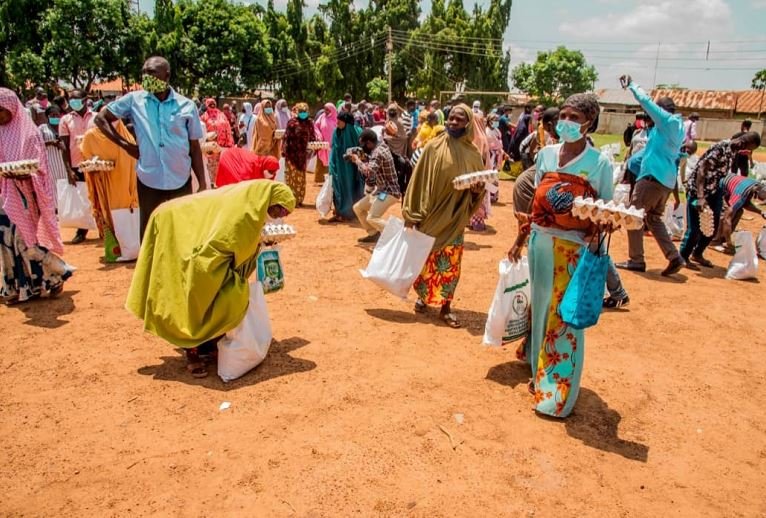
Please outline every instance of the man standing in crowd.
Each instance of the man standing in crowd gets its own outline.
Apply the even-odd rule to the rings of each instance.
[[[748,177],[750,168],[754,165],[752,154],[750,150],[743,149],[738,152],[734,160],[732,168],[732,173],[740,175],[744,177]],[[740,132],[734,135],[732,138],[737,138],[743,134],[751,131],[752,123],[750,120],[744,120],[741,125]]]
[[[78,140],[93,126],[95,115],[89,111],[85,103],[86,95],[84,91],[75,88],[70,95],[69,105],[72,111],[61,117],[59,125],[59,136],[66,149],[64,153],[64,161],[69,173],[69,182],[75,186],[77,181],[85,181],[84,174],[78,170],[82,157]],[[79,244],[86,240],[88,229],[78,229],[70,244]]]
[[[681,117],[675,113],[675,103],[668,97],[660,98],[656,104],[629,76],[619,78],[623,88],[629,88],[642,108],[654,123],[654,128],[648,138],[644,152],[640,171],[637,177],[631,200],[632,205],[645,210],[645,222],[669,263],[661,275],[666,276],[673,275],[682,269],[686,263],[673,243],[663,220],[667,201],[677,182],[677,161],[684,138],[683,123]],[[628,232],[629,242],[629,258],[627,262],[616,264],[618,268],[641,272],[646,270],[643,242],[643,230],[633,230]]]
[[[393,155],[386,144],[380,144],[374,131],[366,128],[360,136],[360,144],[369,159],[365,163],[357,154],[351,155],[352,159],[365,179],[366,186],[364,197],[354,205],[353,209],[358,218],[361,225],[369,235],[358,240],[361,243],[376,243],[387,222],[382,218],[389,208],[400,201],[402,196],[394,163]]]
[[[698,140],[697,123],[700,117],[698,113],[694,112],[689,115],[688,120],[684,124],[684,143],[689,143]]]
[[[411,99],[406,102],[406,110],[402,113],[401,118],[408,139],[407,150],[407,155],[411,157],[412,151],[412,143],[417,134],[417,127],[419,114],[417,110],[417,103]]]
[[[151,57],[143,65],[142,90],[129,93],[111,104],[96,117],[96,124],[105,135],[137,159],[138,192],[140,212],[140,234],[142,238],[152,212],[163,202],[192,193],[191,169],[196,176],[202,191],[206,186],[202,153],[199,141],[205,134],[195,105],[191,100],[175,92],[169,85],[171,74],[170,66],[167,60],[161,57]],[[121,137],[111,125],[120,118],[127,118],[132,121],[136,134],[137,145],[131,144]]]
[[[755,150],[761,143],[760,135],[754,131],[742,134],[736,138],[719,142],[708,149],[701,157],[689,176],[687,184],[687,228],[681,248],[681,255],[687,262],[687,268],[698,271],[698,266],[689,263],[690,259],[701,266],[709,268],[714,265],[702,255],[714,236],[706,236],[702,234],[700,222],[702,212],[708,207],[713,213],[715,229],[719,227],[721,214],[723,206],[723,186],[722,181],[730,171],[736,154],[741,150]]]

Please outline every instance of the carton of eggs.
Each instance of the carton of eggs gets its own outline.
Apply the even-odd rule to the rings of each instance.
[[[486,184],[490,184],[498,181],[499,179],[498,172],[494,170],[486,170],[477,172],[464,174],[453,179],[453,187],[457,190],[465,190],[470,188],[474,185],[483,183]]]
[[[329,142],[317,141],[310,141],[308,144],[308,150],[316,151],[321,150],[329,150],[330,148],[330,144]]]
[[[285,224],[266,224],[263,228],[261,234],[261,241],[270,244],[282,242],[296,237],[297,233],[293,226]]]
[[[574,201],[571,213],[576,217],[583,220],[589,220],[597,224],[605,225],[610,224],[615,227],[623,226],[629,230],[638,230],[642,228],[644,219],[645,211],[634,207],[627,207],[622,203],[616,204],[612,201],[595,200],[579,196],[574,199]]]
[[[274,138],[278,140],[284,138],[285,132],[287,130],[281,129],[276,129],[274,133]]]
[[[201,144],[201,148],[202,152],[209,155],[214,154],[218,154],[222,151],[220,147],[216,141],[207,141]]]
[[[96,156],[88,160],[82,161],[79,167],[81,171],[86,172],[91,172],[112,171],[116,164],[112,161],[98,159],[100,158]]]
[[[19,160],[21,161],[6,162],[0,163],[0,176],[12,178],[25,177],[36,174],[39,168],[39,160]]]
[[[703,235],[708,238],[712,238],[715,233],[715,224],[713,211],[707,205],[703,210],[700,215],[700,229]]]

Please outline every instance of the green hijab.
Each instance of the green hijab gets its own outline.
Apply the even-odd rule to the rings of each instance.
[[[145,329],[179,347],[190,348],[223,334],[237,326],[244,317],[249,301],[249,277],[255,269],[260,243],[260,233],[267,219],[267,211],[270,206],[280,205],[291,212],[295,207],[296,200],[287,185],[266,180],[253,180],[203,192],[164,203],[155,210],[148,224],[125,307],[144,322]]]
[[[456,177],[463,174],[484,170],[484,166],[480,153],[473,143],[473,112],[468,106],[461,104],[452,108],[463,110],[468,118],[465,135],[455,139],[445,132],[434,138],[424,147],[408,186],[402,211],[405,220],[415,223],[420,231],[436,239],[433,250],[440,249],[452,242],[462,234],[471,217],[481,204],[485,194],[474,194],[469,190],[455,190],[451,181]]]

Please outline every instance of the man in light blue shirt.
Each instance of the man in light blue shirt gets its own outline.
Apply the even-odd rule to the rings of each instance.
[[[677,161],[684,138],[683,120],[680,115],[675,114],[675,104],[670,97],[660,98],[656,104],[647,93],[631,80],[630,76],[622,76],[620,80],[622,87],[630,90],[654,125],[643,151],[641,165],[631,199],[631,204],[640,209],[645,209],[645,222],[669,263],[662,273],[663,277],[673,275],[685,266],[685,262],[672,240],[663,221],[667,201],[677,182]],[[626,270],[644,272],[646,268],[643,243],[643,229],[628,231],[629,245],[629,261],[615,265]]]
[[[163,57],[151,57],[143,64],[143,90],[130,93],[111,103],[97,116],[95,123],[106,136],[138,160],[137,167],[141,238],[152,213],[162,202],[192,193],[191,170],[195,173],[201,190],[205,189],[204,165],[199,140],[205,135],[196,106],[191,100],[175,92],[169,85],[170,65]],[[130,143],[116,132],[111,125],[122,117],[128,119],[133,123],[137,144]]]

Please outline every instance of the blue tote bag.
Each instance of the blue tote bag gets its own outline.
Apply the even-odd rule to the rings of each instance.
[[[600,239],[595,253],[591,250],[591,246],[584,247],[584,249],[559,307],[559,314],[565,323],[578,330],[587,328],[596,325],[602,311],[604,288],[610,259],[608,253],[611,234],[605,252],[603,248],[604,237]]]

